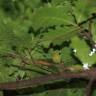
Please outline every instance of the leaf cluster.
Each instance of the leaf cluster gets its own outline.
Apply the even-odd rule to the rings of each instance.
[[[1,77],[0,82],[11,81],[19,79],[27,79],[32,77],[64,71],[63,68],[65,66],[78,66],[83,69],[82,65],[87,62],[91,68],[96,65],[96,53],[89,57],[89,53],[94,49],[92,48],[96,49],[96,28],[95,30],[96,24],[96,0],[42,0],[0,0],[0,79]],[[55,96],[58,92],[58,95],[62,96],[62,94],[66,94],[66,96],[73,96],[77,95],[82,96],[83,91],[83,88],[79,89],[80,88],[69,88],[69,84],[67,84],[68,89],[64,89],[64,88],[41,93],[31,95],[33,96],[38,95],[36,96],[43,95],[51,95]],[[38,89],[36,89],[34,93],[38,91],[39,90],[43,90],[47,89],[43,87]],[[76,51],[78,52],[74,53],[74,49],[78,50]],[[50,65],[51,63],[51,67],[49,66],[45,66],[49,64]],[[72,80],[66,80],[65,81],[69,82]]]

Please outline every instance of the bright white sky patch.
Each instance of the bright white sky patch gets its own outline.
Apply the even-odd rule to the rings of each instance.
[[[88,70],[89,68],[88,63],[83,63],[83,68],[84,70]]]
[[[95,54],[96,51],[95,47],[94,49],[93,47],[92,52],[94,52]]]
[[[76,53],[78,51],[75,49],[73,49],[73,52]]]

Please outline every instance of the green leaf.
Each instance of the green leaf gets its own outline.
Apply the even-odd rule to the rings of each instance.
[[[91,33],[92,31],[92,38],[95,43],[96,41],[96,22],[95,24],[96,21],[94,21],[91,26],[92,26]]]
[[[72,7],[72,12],[75,16],[78,24],[79,23],[81,22],[90,16],[91,14],[96,12],[94,9],[96,9],[96,4],[95,3],[96,1],[94,0],[89,1],[91,0],[76,0],[75,2],[75,6]]]
[[[64,62],[64,66],[71,66],[75,64],[76,62],[73,58],[71,54],[72,52],[70,48],[66,47],[65,47],[61,50],[61,54],[62,62]]]
[[[61,24],[68,25],[72,24],[70,25],[75,25],[74,21],[69,11],[70,11],[70,7],[69,6],[55,7],[54,6],[48,7],[44,6],[46,7],[40,8],[34,12],[33,17],[33,25],[35,29],[42,28],[40,27],[45,27],[51,25],[49,26],[54,25],[60,25]]]
[[[96,54],[94,54],[91,56],[89,56],[90,51],[91,52],[90,48],[87,43],[86,43],[84,39],[80,39],[79,37],[76,37],[72,38],[72,45],[71,43],[72,48],[76,49],[77,51],[77,52],[73,54],[83,63],[87,63],[91,66],[96,63],[96,59],[94,58],[96,58]]]
[[[79,28],[77,27],[78,28],[74,27],[65,27],[63,28],[57,27],[56,30],[50,30],[46,33],[42,34],[44,35],[42,39],[41,38],[41,42],[44,46],[46,43],[46,42],[50,43],[51,42],[55,44],[56,46],[56,44],[60,44],[65,41],[70,40],[70,38],[75,37],[73,36],[77,35],[78,31],[79,33]]]

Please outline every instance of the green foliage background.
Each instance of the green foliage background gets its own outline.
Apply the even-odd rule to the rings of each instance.
[[[90,67],[96,63],[96,54],[95,54],[90,58],[88,55],[90,51],[90,47],[86,42],[84,38],[83,39],[77,36],[80,31],[80,29],[77,23],[79,23],[85,20],[90,17],[92,13],[96,13],[96,0],[0,0],[0,83],[2,82],[15,81],[18,76],[22,79],[26,79],[30,78],[47,74],[55,73],[60,71],[60,69],[56,67],[57,68],[50,68],[45,66],[38,67],[33,64],[25,65],[23,69],[22,67],[21,58],[13,59],[5,56],[9,53],[18,53],[23,56],[29,59],[31,59],[27,49],[31,49],[31,54],[33,59],[36,60],[43,60],[50,61],[57,64],[58,63],[62,62],[67,66],[76,66],[74,65],[82,66],[82,63],[89,63]],[[53,88],[53,90],[51,90],[49,86],[41,86],[34,88],[29,88],[25,93],[23,89],[22,91],[17,91],[17,93],[25,96],[78,96],[84,96],[84,87],[86,86],[86,82],[82,80],[65,80],[66,84],[65,84],[59,88]],[[93,37],[92,38],[95,43],[96,41],[96,19],[92,24],[92,33]],[[54,61],[54,57],[52,57],[55,52],[59,58],[60,56],[59,60],[55,61]],[[82,25],[84,29],[88,29],[88,25],[87,23]],[[77,49],[77,53],[75,55],[72,51],[72,47],[73,48]],[[93,96],[95,96],[95,92],[94,90]],[[75,15],[75,20],[74,18]],[[40,67],[45,67],[43,68]]]

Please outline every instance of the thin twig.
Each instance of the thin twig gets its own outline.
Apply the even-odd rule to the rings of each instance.
[[[42,60],[36,60],[36,61],[32,59],[31,61],[30,59],[26,58],[27,57],[22,56],[15,53],[8,53],[7,55],[12,58],[15,59],[15,58],[20,58],[23,64],[26,65],[26,64],[29,65],[29,64],[33,64],[35,66],[50,73],[50,71],[47,68],[44,68],[44,66],[47,66],[47,67],[52,67],[54,64],[51,64],[51,63]],[[33,61],[32,61],[33,60]],[[23,66],[22,67],[23,67]]]
[[[78,24],[80,26],[86,23],[91,20],[96,19],[96,14],[93,15],[89,18],[87,20],[83,21]]]

